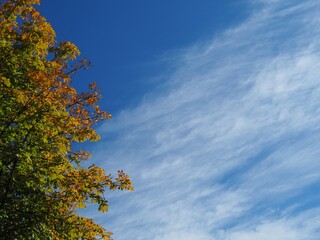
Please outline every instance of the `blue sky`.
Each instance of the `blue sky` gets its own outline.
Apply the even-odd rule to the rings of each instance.
[[[82,52],[82,56],[91,60],[95,67],[83,74],[79,79],[88,79],[97,81],[104,91],[106,101],[102,104],[108,104],[108,108],[114,114],[120,110],[129,106],[132,107],[138,104],[142,96],[147,93],[159,83],[159,73],[171,70],[171,64],[164,59],[166,54],[186,48],[198,41],[210,40],[213,34],[223,31],[227,26],[235,25],[246,16],[246,4],[239,4],[243,1],[223,1],[201,0],[201,4],[196,0],[176,0],[150,1],[146,0],[132,1],[106,1],[100,0],[90,5],[83,0],[77,2],[60,0],[54,1],[43,0],[40,9],[42,13],[53,26],[60,41],[71,41],[77,45]]]
[[[84,56],[92,60],[95,67],[88,71],[80,74],[75,79],[79,88],[93,80],[97,80],[105,96],[101,104],[114,115],[112,120],[97,127],[103,139],[97,144],[87,146],[94,154],[92,161],[113,173],[122,168],[132,177],[136,190],[132,192],[107,192],[111,207],[108,214],[99,214],[91,207],[83,213],[93,218],[114,233],[114,239],[162,240],[314,240],[320,239],[320,210],[319,206],[320,148],[320,27],[320,2],[313,0],[295,0],[191,1],[97,1],[88,7],[88,1],[58,1],[43,1],[40,9],[56,30],[60,40],[70,40],[78,45]]]

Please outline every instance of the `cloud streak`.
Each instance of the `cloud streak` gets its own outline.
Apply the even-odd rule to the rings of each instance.
[[[124,168],[132,176],[136,189],[134,193],[110,193],[110,212],[107,216],[96,215],[96,220],[113,231],[116,239],[148,239],[233,240],[268,239],[295,240],[320,238],[319,209],[320,162],[318,157],[320,153],[320,70],[320,30],[319,26],[320,2],[309,0],[302,1],[262,0],[251,3],[252,13],[248,19],[236,28],[227,30],[206,43],[199,43],[172,56],[172,64],[176,70],[168,76],[160,91],[150,93],[136,108],[123,111],[111,122],[101,127],[103,141],[94,151],[96,161],[103,161],[106,169]]]

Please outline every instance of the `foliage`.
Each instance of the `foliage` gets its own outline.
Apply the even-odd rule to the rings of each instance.
[[[110,118],[112,116],[101,110],[97,104],[101,96],[95,83],[90,84],[88,92],[79,93],[71,86],[72,76],[77,70],[87,68],[91,63],[85,60],[74,61],[80,53],[75,45],[69,42],[56,42],[55,33],[50,24],[38,12],[33,5],[40,4],[40,0],[10,0],[1,5],[0,16],[0,199],[0,235],[2,239],[110,239],[111,233],[106,231],[92,220],[80,216],[75,212],[79,208],[83,208],[89,203],[98,204],[100,211],[104,212],[108,211],[108,203],[103,194],[106,188],[113,190],[118,189],[133,190],[129,176],[120,170],[115,178],[105,174],[103,169],[93,165],[87,168],[82,163],[92,155],[83,150],[76,151],[73,146],[73,142],[96,141],[100,139],[93,127],[98,121]]]

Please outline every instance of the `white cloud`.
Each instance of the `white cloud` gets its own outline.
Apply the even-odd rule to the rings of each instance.
[[[283,218],[281,219],[261,222],[261,223],[255,226],[242,226],[241,225],[242,229],[237,229],[227,232],[222,232],[219,237],[219,239],[228,240],[270,240],[268,239],[277,240],[302,240],[306,239],[311,240],[315,240],[320,237],[315,233],[319,231],[319,209],[315,209],[314,213],[307,212],[291,219],[287,219]]]
[[[132,176],[136,189],[134,193],[114,193],[110,195],[110,214],[95,217],[115,233],[115,239],[157,239],[174,240],[179,239],[206,240],[279,239],[283,240],[320,239],[319,229],[311,223],[319,218],[305,211],[318,205],[314,203],[315,194],[312,185],[319,184],[320,171],[320,132],[319,128],[320,114],[320,36],[319,27],[320,2],[309,0],[302,1],[279,1],[256,1],[252,15],[241,25],[218,36],[210,42],[198,44],[173,57],[176,71],[168,77],[162,91],[148,95],[135,109],[126,110],[101,129],[103,136],[114,135],[110,140],[106,137],[106,142],[95,151],[96,161],[105,160],[105,167],[109,169],[124,168]]]

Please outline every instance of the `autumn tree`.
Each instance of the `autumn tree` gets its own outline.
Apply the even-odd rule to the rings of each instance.
[[[74,149],[73,142],[98,141],[99,136],[94,129],[94,125],[101,120],[108,119],[111,115],[99,109],[98,101],[101,96],[95,83],[90,84],[87,92],[80,93],[71,85],[72,77],[79,69],[86,69],[91,63],[85,60],[75,60],[80,53],[76,46],[69,42],[56,42],[55,33],[50,24],[39,13],[33,5],[40,4],[40,0],[10,0],[1,4],[0,17],[0,201],[0,239],[110,239],[111,234],[90,219],[78,215],[76,210],[92,203],[97,205],[99,210],[103,212],[108,211],[108,203],[104,196],[105,189],[132,190],[131,182],[128,175],[119,170],[116,177],[106,174],[103,169],[93,165],[85,167],[83,162],[91,156],[87,151]]]

